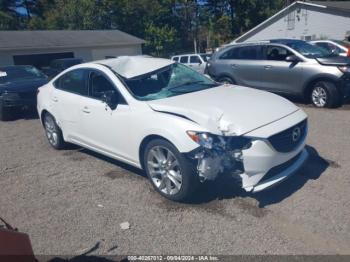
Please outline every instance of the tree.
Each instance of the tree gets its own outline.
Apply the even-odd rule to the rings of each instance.
[[[16,9],[15,2],[10,0],[0,0],[0,30],[18,29],[19,25],[17,14],[15,10]]]
[[[213,48],[228,42],[256,25],[280,9],[287,1],[285,0],[160,0],[44,0],[0,0],[0,29],[40,29],[57,30],[64,29],[77,30],[118,29],[147,40],[143,50],[147,53],[162,56],[168,56],[175,53],[203,51],[208,48]]]

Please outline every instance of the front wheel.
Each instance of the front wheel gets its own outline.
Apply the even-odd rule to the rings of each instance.
[[[63,138],[62,132],[61,130],[56,123],[55,119],[54,118],[51,114],[47,113],[45,113],[43,121],[46,135],[49,142],[52,147],[58,150],[64,148],[66,144]]]
[[[146,147],[144,153],[144,165],[145,171],[154,188],[163,196],[174,201],[184,201],[190,198],[197,187],[199,181],[193,164],[182,155],[172,144],[165,140],[161,139],[154,139]]]
[[[331,82],[325,81],[318,81],[320,82],[315,83],[311,91],[311,100],[312,104],[316,107],[323,108],[325,107],[329,108],[333,108],[341,105],[341,97],[339,92],[335,84]]]

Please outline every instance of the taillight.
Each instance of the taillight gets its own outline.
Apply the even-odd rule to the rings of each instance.
[[[350,57],[350,48],[348,48],[347,56]]]

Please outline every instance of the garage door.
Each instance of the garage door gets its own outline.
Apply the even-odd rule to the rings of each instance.
[[[16,65],[33,65],[38,68],[46,67],[49,66],[50,62],[55,59],[68,58],[74,58],[74,53],[72,52],[66,52],[62,53],[57,53],[39,54],[21,55],[17,55],[13,56],[15,66]]]

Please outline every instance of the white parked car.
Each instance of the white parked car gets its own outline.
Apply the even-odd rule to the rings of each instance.
[[[317,46],[325,49],[330,52],[337,54],[341,56],[349,56],[350,58],[350,43],[344,41],[336,40],[317,40],[315,41],[311,41],[311,43]]]
[[[121,57],[119,58],[81,64],[70,68],[61,73],[44,86],[39,89],[37,108],[49,142],[55,149],[62,149],[66,142],[73,143],[145,170],[152,184],[161,195],[176,201],[181,201],[191,196],[199,183],[206,180],[212,180],[224,172],[232,174],[239,180],[246,191],[258,192],[275,184],[291,175],[303,164],[307,157],[307,152],[304,148],[307,131],[307,116],[303,111],[282,97],[266,92],[240,86],[226,84],[221,85],[181,64],[165,59],[141,57]]]
[[[204,73],[205,68],[208,60],[210,59],[211,55],[212,54],[199,53],[201,54],[188,54],[178,55],[171,57],[171,60],[177,62],[181,63],[190,67],[200,73]]]

